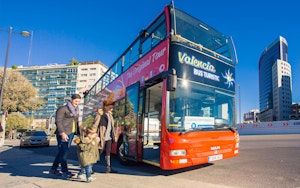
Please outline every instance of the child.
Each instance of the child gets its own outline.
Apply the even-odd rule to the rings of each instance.
[[[91,127],[87,127],[89,128],[83,128],[82,131],[82,136],[76,138],[74,141],[77,145],[77,154],[81,169],[77,174],[77,178],[82,179],[83,179],[83,174],[86,173],[86,182],[90,182],[97,179],[91,176],[92,165],[98,161],[99,159],[98,145],[99,141],[96,130]]]

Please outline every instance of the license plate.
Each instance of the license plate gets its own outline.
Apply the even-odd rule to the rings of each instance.
[[[41,142],[39,141],[31,141],[31,144],[34,145],[41,144]]]
[[[209,161],[214,161],[223,159],[223,155],[221,154],[217,154],[219,155],[208,156],[208,161],[211,162]]]

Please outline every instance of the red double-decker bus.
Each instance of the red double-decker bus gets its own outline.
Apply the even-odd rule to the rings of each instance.
[[[117,154],[120,160],[124,164],[131,162],[143,162],[155,165],[165,170],[177,169],[211,162],[237,156],[239,152],[239,135],[236,129],[235,94],[235,67],[237,60],[232,38],[224,35],[205,23],[176,8],[171,3],[158,15],[150,25],[140,31],[139,35],[85,95],[83,115],[83,126],[90,126],[97,108],[102,105],[102,101],[111,96],[115,103],[114,110],[115,128],[122,130],[117,143],[112,146],[113,153]]]

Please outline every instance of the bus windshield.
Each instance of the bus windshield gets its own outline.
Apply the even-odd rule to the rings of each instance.
[[[199,130],[199,131],[204,130],[221,130],[226,129],[233,128],[234,124],[234,95],[228,92],[219,90],[212,87],[207,87],[202,84],[186,80],[178,79],[178,82],[176,91],[170,92],[169,103],[169,123],[167,129],[171,132],[181,132]]]
[[[175,15],[176,19],[172,23],[172,28],[174,28],[175,35],[180,38],[176,40],[184,40],[190,47],[195,48],[213,56],[218,56],[222,60],[228,63],[232,64],[236,64],[237,62],[234,46],[233,42],[230,37],[228,37],[218,31],[212,27],[182,11],[175,8]],[[171,13],[174,18],[174,11],[171,11]]]

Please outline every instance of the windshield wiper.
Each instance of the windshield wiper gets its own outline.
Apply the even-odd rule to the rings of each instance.
[[[236,132],[236,131],[237,130],[232,127],[227,125],[223,125],[225,126],[217,128],[215,129],[222,130],[226,129],[232,131],[233,133]]]
[[[237,131],[232,127],[227,128],[234,133]]]

